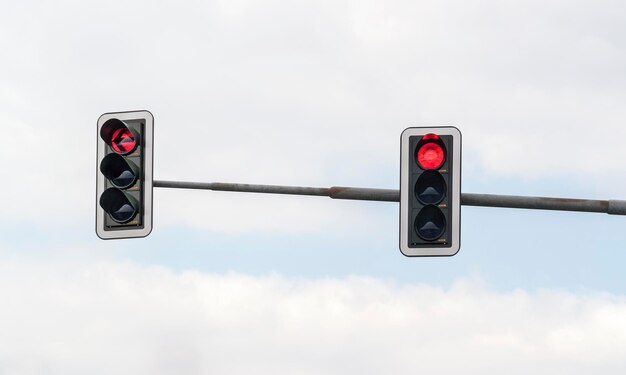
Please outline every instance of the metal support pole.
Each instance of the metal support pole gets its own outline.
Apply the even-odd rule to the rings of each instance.
[[[198,189],[220,191],[260,193],[295,195],[326,196],[335,199],[399,202],[400,198],[399,190],[349,187],[332,187],[328,188],[270,185],[227,183],[221,183],[217,182],[209,183],[170,181],[154,180],[152,186],[160,188]],[[518,196],[462,193],[461,198],[461,205],[470,206],[534,209],[605,213],[615,215],[626,215],[626,200],[597,200]]]

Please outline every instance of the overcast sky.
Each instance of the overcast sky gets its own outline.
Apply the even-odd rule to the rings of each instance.
[[[3,172],[0,202],[0,374],[122,374],[219,373],[326,374],[399,372],[458,373],[623,373],[626,369],[626,218],[604,214],[544,212],[463,207],[460,254],[446,259],[408,259],[398,251],[398,207],[397,203],[338,201],[322,198],[154,189],[154,231],[147,239],[101,242],[94,232],[96,120],[104,112],[146,109],[155,115],[155,179],[300,185],[399,188],[399,135],[407,126],[454,125],[463,133],[463,192],[615,199],[626,199],[626,105],[626,6],[620,1],[445,0],[437,1],[135,1],[2,1],[0,20],[0,168]]]

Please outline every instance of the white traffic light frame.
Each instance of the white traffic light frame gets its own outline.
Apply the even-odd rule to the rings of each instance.
[[[460,231],[461,171],[461,132],[454,126],[434,126],[432,127],[413,127],[405,129],[401,134],[400,186],[400,241],[399,246],[402,253],[406,256],[453,256],[460,250]],[[452,136],[452,156],[452,161],[452,195],[450,211],[452,217],[451,230],[451,247],[436,246],[430,247],[409,247],[409,226],[414,224],[410,222],[409,207],[409,200],[411,199],[410,174],[411,163],[414,159],[409,141],[411,136],[423,136],[432,133],[442,136]]]
[[[153,219],[153,156],[154,116],[148,111],[143,111],[114,112],[102,114],[97,122],[97,151],[96,174],[96,234],[102,239],[116,239],[146,237],[152,231]],[[111,119],[117,119],[124,121],[144,120],[143,134],[140,140],[143,148],[143,166],[140,167],[142,171],[143,195],[142,209],[143,215],[143,227],[134,229],[129,228],[125,228],[117,230],[105,230],[105,211],[99,206],[99,200],[106,188],[106,178],[99,170],[101,162],[106,155],[106,151],[108,146],[100,136],[100,131],[104,123]]]

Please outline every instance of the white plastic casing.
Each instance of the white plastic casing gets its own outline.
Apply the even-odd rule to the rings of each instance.
[[[128,112],[121,112],[105,113],[98,119],[97,126],[97,150],[96,179],[96,234],[102,239],[115,239],[145,237],[152,231],[153,219],[153,149],[154,119],[152,114],[148,111],[130,111]],[[105,215],[109,215],[99,206],[99,200],[105,189],[106,185],[106,179],[99,169],[102,160],[106,154],[106,149],[108,146],[100,136],[100,131],[104,123],[108,120],[114,118],[124,121],[144,120],[145,122],[143,134],[141,140],[144,154],[143,158],[144,162],[142,167],[144,196],[142,204],[143,214],[143,228],[116,230],[105,230]]]
[[[460,250],[460,212],[461,190],[461,133],[456,127],[448,126],[438,126],[436,127],[414,127],[405,129],[401,134],[400,187],[400,237],[399,246],[402,253],[406,256],[453,256]],[[409,247],[409,230],[412,230],[411,215],[409,211],[409,203],[413,188],[410,184],[410,168],[415,159],[410,148],[409,138],[413,136],[422,136],[429,133],[452,136],[453,141],[452,148],[452,155],[448,154],[448,162],[452,164],[452,195],[450,211],[452,219],[448,226],[452,230],[451,241],[451,247],[434,246],[430,247]]]

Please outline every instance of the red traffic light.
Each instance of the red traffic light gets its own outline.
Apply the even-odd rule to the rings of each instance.
[[[115,152],[122,155],[128,154],[134,151],[138,145],[138,135],[121,120],[114,118],[105,122],[102,127],[100,133],[101,137],[111,148]]]
[[[148,111],[107,112],[97,120],[97,160],[96,183],[96,234],[102,239],[140,238],[149,235],[152,229],[153,165],[153,148],[154,116]]]
[[[135,149],[137,145],[137,141],[130,130],[121,128],[116,130],[113,134],[111,138],[111,146],[114,151],[121,154],[126,154],[131,152]]]
[[[423,136],[417,150],[416,157],[418,164],[424,169],[438,169],[444,164],[446,157],[444,147],[438,135],[430,133]]]
[[[461,133],[457,128],[449,126],[425,127],[406,128],[401,134],[400,171],[400,251],[406,256],[453,256],[460,250],[461,158]]]

